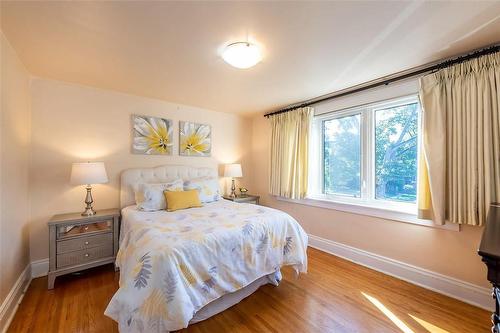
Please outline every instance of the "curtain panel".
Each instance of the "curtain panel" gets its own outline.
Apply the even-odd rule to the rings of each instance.
[[[419,185],[419,216],[423,218],[432,217],[435,224],[443,224],[447,221],[460,224],[481,225],[485,222],[490,203],[500,201],[500,53],[495,53],[464,62],[425,76],[420,79],[420,96],[422,108],[422,158],[420,162]]]
[[[307,192],[308,172],[308,156],[309,140],[313,115],[313,108],[309,107],[303,107],[287,112],[271,116],[270,118],[272,130],[271,138],[270,179],[269,193],[273,195],[294,199],[300,199],[305,197]]]

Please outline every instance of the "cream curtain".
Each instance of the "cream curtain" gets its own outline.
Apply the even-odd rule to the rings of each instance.
[[[271,139],[270,180],[270,186],[269,190],[270,194],[283,197],[295,199],[305,198],[307,192],[308,168],[308,150],[310,133],[313,114],[313,108],[306,107],[279,114],[270,117],[272,130]]]
[[[420,78],[420,97],[423,111],[422,124],[423,131],[422,140],[423,153],[419,177],[419,214],[422,218],[431,216],[435,224],[443,224],[447,221],[461,224],[480,225],[484,223],[490,203],[500,201],[500,54],[498,52],[455,65]]]

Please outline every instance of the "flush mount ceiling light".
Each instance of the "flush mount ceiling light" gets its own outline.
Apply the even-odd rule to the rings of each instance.
[[[261,52],[258,46],[254,44],[247,42],[238,42],[227,45],[222,53],[222,59],[229,64],[234,67],[242,69],[246,69],[254,66],[261,61],[262,57]]]

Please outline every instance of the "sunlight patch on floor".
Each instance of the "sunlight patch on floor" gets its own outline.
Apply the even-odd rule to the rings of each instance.
[[[431,333],[451,333],[447,331],[424,320],[409,314],[409,316],[419,323],[422,326],[428,331]]]
[[[405,333],[413,333],[415,332],[411,329],[401,320],[392,312],[388,309],[377,299],[363,292],[361,292],[364,297],[366,298],[386,316],[400,329]]]

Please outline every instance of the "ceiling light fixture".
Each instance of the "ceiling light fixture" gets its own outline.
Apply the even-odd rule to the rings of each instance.
[[[246,69],[254,66],[261,61],[262,57],[261,51],[257,45],[247,42],[237,42],[227,45],[222,53],[222,59],[229,64],[234,67],[242,69]]]

